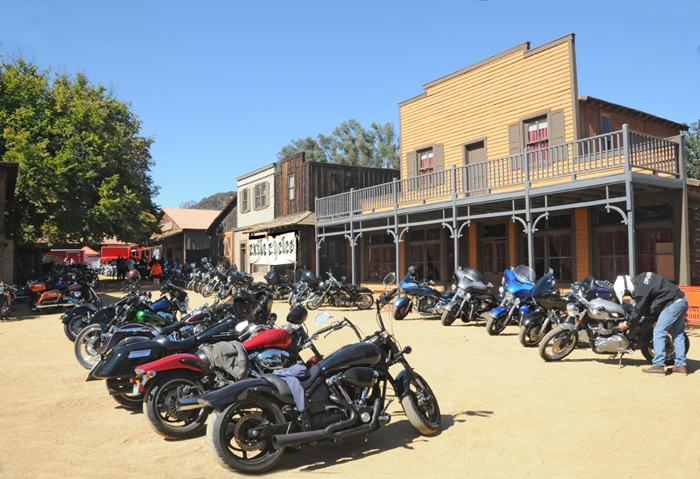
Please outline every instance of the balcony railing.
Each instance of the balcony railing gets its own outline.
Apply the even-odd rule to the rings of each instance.
[[[680,174],[679,143],[625,129],[619,131],[505,157],[485,161],[444,170],[318,199],[316,203],[316,218],[322,220],[386,208],[473,196],[510,191],[524,188],[526,183],[533,188],[549,184],[602,175],[616,171],[623,172],[626,168],[651,174],[679,178]]]

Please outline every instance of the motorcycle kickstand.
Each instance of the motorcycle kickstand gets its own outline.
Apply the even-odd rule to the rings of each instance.
[[[625,353],[623,352],[621,353],[620,354],[618,368],[619,369],[623,368],[622,367],[622,360]]]

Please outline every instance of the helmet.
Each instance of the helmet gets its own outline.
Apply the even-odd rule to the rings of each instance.
[[[615,281],[613,287],[615,294],[620,302],[621,303],[623,302],[623,298],[628,295],[631,297],[633,297],[635,286],[634,279],[628,275],[618,276]],[[632,300],[633,305],[635,300]]]
[[[408,267],[407,272],[409,274],[412,276],[415,276],[417,269],[415,266],[412,265]]]
[[[258,304],[254,296],[249,292],[243,289],[239,289],[234,295],[232,302],[232,309],[236,318],[240,320],[249,320],[253,318],[257,310]]]
[[[139,281],[140,277],[139,271],[135,269],[131,269],[127,274],[127,279],[132,283],[136,283]]]
[[[308,315],[307,309],[303,305],[299,304],[292,308],[289,312],[287,316],[287,322],[297,325],[302,324],[306,319]]]

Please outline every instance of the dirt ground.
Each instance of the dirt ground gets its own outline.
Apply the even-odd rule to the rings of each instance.
[[[623,368],[607,356],[594,355],[589,349],[577,349],[564,361],[544,364],[535,350],[522,348],[517,339],[517,328],[511,327],[498,337],[489,337],[482,326],[458,323],[450,327],[414,315],[392,325],[400,343],[414,347],[409,361],[434,389],[442,412],[442,432],[425,438],[411,427],[396,400],[390,407],[391,423],[376,433],[286,454],[269,476],[372,478],[376,477],[575,478],[700,478],[700,416],[696,402],[700,399],[700,360],[689,359],[689,376],[646,377],[640,370],[647,365],[639,352],[622,360]],[[72,344],[65,336],[57,314],[32,316],[24,304],[13,305],[13,320],[0,323],[0,391],[4,406],[0,415],[0,478],[111,478],[134,477],[171,478],[224,478],[236,475],[220,467],[210,455],[204,435],[181,441],[166,441],[151,430],[141,412],[126,411],[110,398],[102,381],[84,382],[88,372],[76,362]],[[318,341],[319,350],[328,353],[354,339],[348,327]],[[332,314],[349,316],[366,334],[374,331],[374,313],[327,310]],[[700,331],[690,329],[691,359],[700,354]],[[202,305],[207,300],[190,292],[190,306]],[[275,311],[283,318],[287,310],[284,304],[275,304]],[[312,332],[318,328],[311,313],[307,324]],[[102,294],[109,289],[109,280],[103,285]]]

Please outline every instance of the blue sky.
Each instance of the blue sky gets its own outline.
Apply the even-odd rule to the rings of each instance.
[[[393,122],[398,131],[398,103],[423,92],[421,85],[526,41],[534,47],[573,32],[576,36],[579,94],[597,97],[679,122],[691,123],[700,120],[700,0],[569,1],[565,0],[474,0],[417,2],[411,1],[68,1],[0,1],[0,53],[10,55],[19,51],[41,66],[85,73],[95,83],[115,86],[120,98],[133,103],[133,110],[143,122],[142,134],[156,137],[151,151],[156,164],[151,174],[161,189],[156,201],[162,207],[178,207],[182,202],[236,189],[236,177],[277,160],[275,154],[293,139],[330,133],[334,127],[351,118],[368,127],[373,122]]]

